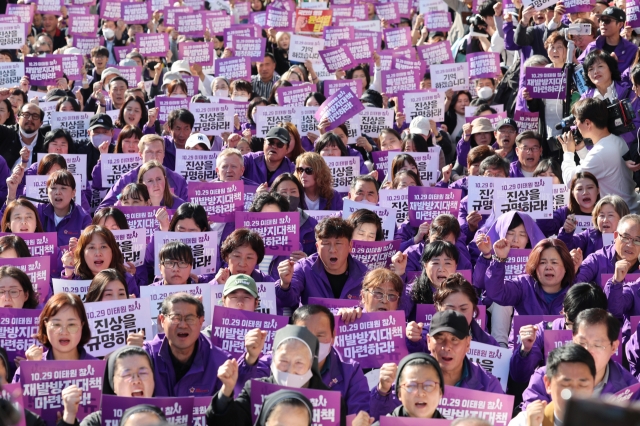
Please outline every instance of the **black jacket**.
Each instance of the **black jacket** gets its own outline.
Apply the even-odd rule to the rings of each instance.
[[[9,168],[12,169],[20,157],[20,153],[22,146],[19,136],[18,124],[8,126],[0,125],[0,154],[5,160]],[[41,128],[35,140],[32,144],[33,150],[31,148],[32,162],[37,162],[37,153],[41,152],[44,142],[45,131]]]

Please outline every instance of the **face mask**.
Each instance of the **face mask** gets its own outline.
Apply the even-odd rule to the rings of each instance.
[[[229,97],[229,93],[228,89],[219,89],[214,92],[214,96],[222,98],[227,98]]]
[[[320,341],[319,346],[319,351],[318,356],[319,362],[321,362],[325,360],[330,353],[332,347],[330,343],[321,343]]]
[[[29,133],[25,132],[20,126],[20,134],[21,134],[23,138],[27,138],[27,139],[35,137],[38,133],[38,130],[35,131],[31,133]]]
[[[246,102],[250,99],[249,98],[248,96],[240,95],[235,95],[230,98],[234,101],[242,102]]]
[[[104,29],[103,30],[103,34],[106,39],[113,39],[115,35],[115,33],[112,29],[106,28]]]
[[[91,136],[91,140],[93,144],[98,149],[100,145],[106,141],[111,141],[111,136],[107,135],[100,134],[96,134]]]
[[[483,100],[487,100],[491,98],[492,95],[493,97],[494,91],[489,87],[483,87],[479,89],[478,88],[477,93],[479,98]]]
[[[297,211],[298,205],[299,207],[300,197],[290,196],[288,197],[289,203],[289,210],[290,212],[294,212]]]
[[[282,372],[276,368],[275,363],[272,362],[271,367],[271,371],[274,378],[277,384],[281,386],[285,386],[295,388],[301,388],[313,377],[310,369],[303,375],[299,375],[291,373]]]

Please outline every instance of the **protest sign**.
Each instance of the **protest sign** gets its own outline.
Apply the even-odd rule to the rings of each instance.
[[[335,128],[360,112],[365,108],[353,92],[347,87],[342,87],[335,93],[327,98],[322,104],[315,115],[316,120],[321,121],[326,118],[330,124],[326,130],[331,130]]]
[[[0,15],[0,23],[3,23],[16,24],[20,23],[20,17],[16,16],[2,15]]]
[[[119,180],[121,176],[138,167],[142,164],[142,160],[139,154],[112,154],[106,153],[101,155],[100,159],[101,163],[102,180],[101,185],[104,188],[110,188]]]
[[[25,351],[33,345],[38,343],[32,336],[38,333],[40,309],[19,309],[0,307],[0,347],[4,348],[7,353],[8,360],[11,364],[17,356],[21,357],[25,357]],[[5,366],[8,371],[9,366]]]
[[[182,42],[178,44],[180,58],[187,60],[191,64],[198,64],[204,66],[214,66],[214,55],[215,51],[213,47],[213,42]]]
[[[363,313],[360,318],[349,324],[345,324],[340,317],[337,317],[334,348],[345,362],[352,360],[359,362],[362,368],[379,368],[385,363],[393,362],[397,363],[408,354],[404,338],[405,316],[404,311],[392,311],[388,312]]]
[[[2,266],[13,266],[18,268],[27,274],[40,301],[47,301],[50,290],[50,285],[52,258],[47,255],[45,256],[38,256],[18,258],[4,258],[2,261]]]
[[[117,0],[101,0],[99,10],[99,15],[102,19],[109,20],[116,22],[122,18],[122,3]]]
[[[251,58],[245,57],[232,57],[228,58],[219,58],[215,60],[215,75],[223,75],[231,81],[238,79],[242,79],[247,81],[251,81]]]
[[[15,16],[19,18],[19,22],[29,24],[32,22],[34,14],[35,9],[35,5],[33,3],[29,4],[24,4],[6,3],[6,16]]]
[[[23,395],[23,391],[22,387],[20,383],[15,383],[9,384],[5,383],[2,388],[0,392],[0,398],[9,401],[14,408],[18,413],[24,413],[25,408]],[[26,419],[24,415],[20,415],[17,423],[13,423],[13,426],[26,426]]]
[[[525,71],[525,87],[532,98],[537,99],[557,99],[564,100],[566,93],[566,76],[562,68],[532,67],[528,67]]]
[[[112,67],[117,69],[120,73],[123,78],[128,82],[128,87],[134,87],[138,85],[142,80],[143,82],[142,75],[142,68],[135,66],[124,66],[116,65]],[[183,79],[188,76],[183,76],[182,75]],[[115,134],[113,138],[116,138]]]
[[[122,229],[120,230],[112,230],[112,233],[123,255],[125,263],[130,262],[136,267],[140,267],[144,264],[144,260],[146,249],[146,230],[142,229]]]
[[[411,226],[417,227],[426,222],[431,222],[433,219],[442,214],[450,214],[457,217],[460,207],[460,202],[462,195],[462,190],[444,188],[412,186],[408,188],[409,200],[409,218]]]
[[[46,55],[51,58],[55,57],[59,57],[62,61],[62,68],[64,74],[68,80],[77,81],[81,81],[83,78],[82,71],[84,67],[84,59],[82,55],[78,54],[64,54],[60,55]]]
[[[511,419],[514,402],[514,396],[487,392],[457,387],[446,385],[444,395],[447,395],[441,399],[438,410],[445,418],[452,419],[460,417],[476,417],[485,420],[494,425],[507,425]]]
[[[399,225],[406,221],[408,213],[408,187],[403,189],[383,189],[379,190],[379,204],[382,206],[386,206],[396,211],[396,224]]]
[[[291,9],[291,11],[280,9],[271,5],[266,7],[265,25],[264,26],[268,28],[272,28],[277,31],[284,31],[291,32],[293,29],[295,11]]]
[[[162,125],[168,120],[169,115],[173,110],[180,109],[189,109],[190,100],[186,97],[184,98],[174,97],[160,96],[155,97],[156,106],[158,109],[158,119]]]
[[[169,424],[180,425],[192,425],[193,411],[194,404],[197,398],[193,398],[193,394],[187,397],[155,397],[151,398],[124,396],[106,395],[102,395],[101,408],[102,425],[107,426],[114,426],[119,425],[123,413],[129,408],[142,404],[148,404],[157,407],[162,410],[166,419]],[[191,388],[189,392],[195,392],[196,388]],[[209,388],[205,391],[209,393]],[[198,389],[199,393],[202,390]]]
[[[195,11],[189,12],[177,13],[175,14],[176,26],[176,30],[183,36],[195,38],[203,38],[206,29],[205,25],[205,21],[203,13]]]
[[[225,13],[215,14],[209,13],[205,16],[206,22],[206,27],[208,28],[211,35],[218,35],[222,36],[224,34],[224,30],[230,28],[232,24],[233,17]]]
[[[0,23],[0,48],[4,50],[20,49],[25,43],[25,23]]]
[[[570,195],[569,192],[569,188],[564,184],[553,184],[553,200],[554,208],[553,206],[554,211],[564,206],[569,206],[569,199]]]
[[[371,107],[365,107],[365,109],[359,113],[361,118],[360,129],[360,134],[374,138],[378,138],[382,130],[386,128],[392,128],[394,123],[394,109],[387,109]]]
[[[296,108],[292,106],[257,106],[254,113],[254,120],[256,124],[256,136],[264,138],[270,129],[277,126],[280,122],[292,122],[295,114]]]
[[[640,0],[627,0],[625,9],[626,15],[626,25],[630,26],[635,29],[640,28]]]
[[[24,62],[4,62],[0,64],[0,87],[8,88],[17,87],[21,79],[24,75]]]
[[[318,123],[315,118],[315,114],[319,107],[297,107],[295,113],[295,115],[292,122],[296,125],[296,127],[301,136],[306,136],[309,132],[316,133],[318,132]]]
[[[47,256],[51,257],[55,256],[57,248],[57,232],[20,233],[6,233],[0,232],[0,237],[11,235],[16,235],[23,239],[27,246],[32,257]],[[52,259],[52,264],[56,259]]]
[[[52,129],[62,128],[68,131],[75,142],[79,144],[82,143],[90,143],[88,132],[90,118],[94,114],[91,112],[70,112],[56,111],[51,113],[50,124]],[[86,153],[82,155],[86,160]],[[86,174],[86,167],[85,169],[85,176]],[[82,172],[80,169],[78,172]]]
[[[363,83],[361,79],[347,79],[343,80],[326,80],[323,86],[324,95],[327,97],[332,95],[338,91],[341,87],[347,87],[356,94],[357,97],[360,98],[363,92]]]
[[[336,210],[305,210],[303,211],[318,222],[327,217],[341,217],[342,215],[342,211]]]
[[[424,14],[438,11],[447,12],[448,8],[446,4],[440,0],[419,0],[418,2],[420,14]]]
[[[322,34],[324,28],[331,25],[333,10],[328,9],[322,10],[311,10],[300,8],[295,10],[295,34],[316,35]],[[301,3],[302,8],[303,6],[311,4],[317,4],[322,5],[322,1],[317,3]]]
[[[353,212],[362,209],[367,209],[372,211],[378,215],[382,222],[383,236],[383,240],[392,240],[394,237],[396,226],[396,213],[394,209],[384,206],[377,206],[345,199],[343,203],[343,209],[342,216],[346,221]]]
[[[266,44],[266,38],[261,38],[234,36],[233,39],[232,46],[235,56],[243,57],[247,57],[254,61],[260,62],[264,59]]]
[[[167,52],[169,49],[168,33],[141,33],[136,35],[136,42],[139,53],[145,56],[154,56],[165,57]]]
[[[227,43],[231,43],[235,37],[246,37],[261,38],[261,26],[253,24],[237,24],[229,28],[224,30],[224,39]]]
[[[216,264],[217,258],[217,246],[218,238],[216,232],[174,232],[156,231],[154,235],[154,259],[156,259],[155,268],[155,275],[160,275],[160,270],[159,259],[160,251],[165,244],[171,241],[179,241],[191,247],[193,254],[192,274],[201,275],[215,273],[217,272]]]
[[[227,308],[222,306],[215,306],[213,310],[213,314],[211,336],[210,341],[218,347],[230,353],[236,358],[240,357],[245,351],[245,337],[246,333],[253,329],[257,328],[268,333],[264,345],[264,351],[267,352],[272,350],[273,339],[277,330],[281,329],[288,324],[288,317],[247,311],[240,309]]]
[[[259,304],[255,312],[274,315],[277,313],[275,289],[275,283],[271,282],[256,282],[259,300]],[[210,283],[211,287],[211,306],[215,311],[215,307],[223,305],[222,299],[223,297],[224,284],[215,284],[215,280]]]
[[[396,24],[400,23],[400,17],[399,8],[397,3],[384,3],[382,4],[377,4],[375,7],[376,13],[379,18],[384,20],[388,23],[392,24]]]
[[[288,57],[291,63],[303,63],[307,60],[320,60],[319,51],[325,48],[324,40],[319,38],[304,36],[296,34],[292,34],[290,44]]]
[[[532,249],[512,249],[509,251],[509,255],[505,264],[505,280],[512,280],[521,275],[524,275],[526,272],[526,264],[529,258]]]
[[[339,193],[348,193],[351,183],[355,177],[360,175],[360,157],[353,157],[349,156],[343,157],[326,157],[322,157],[331,171],[333,180],[333,189]]]
[[[343,123],[347,129],[347,138],[348,136],[347,144],[352,145],[357,143],[357,139],[359,136],[359,132],[361,124],[361,118],[359,114],[358,114],[348,119],[348,120]]]
[[[640,391],[640,383],[638,383],[625,388],[619,391],[612,395],[607,395],[607,401],[617,404],[622,404],[627,403],[630,401],[637,401],[637,398],[633,396],[637,396],[637,392]]]
[[[371,270],[379,268],[389,268],[393,256],[399,251],[401,240],[381,241],[359,241],[353,240],[353,245],[351,253],[352,257],[362,262],[366,265],[368,270]]]
[[[241,212],[236,211],[235,214],[235,220],[236,228],[246,228],[258,233],[264,241],[265,251],[266,255],[288,255],[292,252],[299,249],[299,241],[300,215],[296,212],[263,213]]]
[[[305,101],[309,94],[314,92],[317,90],[316,85],[309,83],[304,83],[288,87],[280,86],[276,91],[276,97],[278,105],[287,106],[292,106],[301,107],[305,106]]]
[[[451,15],[446,11],[434,11],[428,13],[424,15],[424,23],[425,27],[429,28],[429,31],[441,31],[448,32],[452,26]]]
[[[469,76],[471,79],[486,78],[493,78],[501,74],[500,65],[500,54],[496,52],[478,52],[474,53],[466,54],[466,59],[469,66]]]
[[[145,25],[152,20],[152,11],[150,2],[144,2],[140,3],[134,2],[122,2],[121,12],[122,20],[123,21],[128,24],[138,24]]]
[[[95,357],[105,356],[123,346],[127,345],[127,338],[130,333],[137,333],[144,331],[146,338],[150,339],[153,335],[151,325],[150,302],[147,298],[137,299],[128,299],[93,302],[84,305],[91,332],[91,338],[85,346],[88,353]]]
[[[469,75],[468,64],[466,63],[440,64],[434,64],[430,66],[430,70],[432,78],[432,87],[440,91],[447,91],[448,89],[457,90],[467,90],[469,86],[468,73]]]
[[[227,222],[235,222],[235,212],[244,210],[244,184],[242,180],[230,182],[190,182],[188,185],[188,194],[190,202],[203,206],[207,212],[209,221],[218,223]]]
[[[159,230],[159,224],[156,219],[156,212],[162,207],[158,206],[118,206],[118,210],[122,211],[126,218],[130,229],[146,229],[147,244],[149,242],[151,237],[158,228]]]
[[[494,184],[493,203],[496,215],[500,215],[514,210],[526,213],[533,219],[553,219],[553,179],[549,177],[538,177],[536,178],[495,178]]]
[[[391,70],[413,70],[418,72],[418,87],[422,77],[425,73],[426,69],[426,64],[421,60],[417,60],[413,58],[407,58],[395,52],[396,54],[392,56],[392,61]]]
[[[520,133],[527,131],[537,131],[539,124],[539,112],[533,112],[515,110],[514,119],[516,122]]]
[[[61,394],[63,389],[73,384],[79,387],[82,391],[82,397],[80,401],[76,418],[80,421],[100,408],[100,399],[102,392],[104,372],[106,361],[98,360],[83,360],[66,361],[44,360],[40,361],[21,361],[20,366],[21,371],[20,382],[23,388],[23,393],[25,408],[39,415],[49,425],[57,424],[57,414],[64,410]]]
[[[25,74],[29,79],[29,83],[33,86],[41,86],[56,85],[59,78],[63,78],[62,59],[59,57],[34,57],[28,56],[24,58],[25,70]]]
[[[355,31],[353,27],[345,26],[346,27],[335,26],[323,27],[323,38],[325,42],[324,45],[325,49],[338,46],[340,40],[347,40],[355,38]],[[334,14],[336,10],[337,10],[334,6]]]
[[[382,89],[385,94],[395,95],[403,91],[410,91],[419,89],[420,82],[422,75],[419,70],[413,69],[395,69],[397,70],[382,71]]]
[[[563,346],[568,343],[572,342],[572,330],[561,330],[544,330],[544,356],[546,360],[550,352],[555,349]]]
[[[476,176],[469,176],[468,183],[467,210],[468,212],[477,211],[482,215],[489,215],[493,210],[494,186],[495,178],[491,178]]]
[[[402,97],[406,121],[410,122],[414,117],[424,117],[437,122],[444,122],[444,108],[446,99],[446,95],[442,92],[434,90],[422,90],[417,92],[406,92],[398,95]]]
[[[312,423],[315,426],[339,426],[341,421],[341,415],[340,411],[341,405],[341,393],[337,391],[308,389],[309,388],[300,388],[295,390],[307,397],[312,404],[313,408]],[[269,383],[259,380],[252,380],[251,385],[251,408],[252,422],[256,422],[265,398],[272,393],[282,389],[292,389],[290,388]]]
[[[345,70],[354,67],[357,63],[349,50],[346,46],[336,46],[319,50],[318,53],[328,72],[333,73],[339,70]]]
[[[557,2],[553,0],[523,0],[522,5],[523,3],[523,7],[532,6],[538,11],[541,11],[551,6],[553,6],[558,3]]]
[[[88,289],[91,283],[91,280],[81,280],[59,279],[53,278],[52,280],[53,294],[66,293],[72,293],[78,295],[82,300],[84,302]]]
[[[373,41],[370,37],[365,39],[347,40],[341,40],[339,45],[346,47],[353,57],[356,63],[372,63],[372,54],[374,51]]]
[[[582,232],[587,229],[591,229],[593,226],[592,221],[592,217],[587,215],[574,215],[576,221],[575,224],[576,226],[574,231],[574,235]]]
[[[335,299],[331,298],[309,297],[308,302],[309,305],[320,305],[325,307],[329,309],[336,316],[338,312],[341,308],[354,308],[360,306],[360,299]]]
[[[433,419],[435,418],[428,419],[405,417],[401,417],[381,416],[379,420],[380,426],[449,426],[453,420],[443,419]]]
[[[67,170],[73,174],[76,179],[76,185],[85,188],[88,180],[87,173],[87,154],[59,154],[64,158],[67,164]],[[83,114],[86,114],[91,115],[91,113],[76,113],[54,112],[52,115],[52,129],[64,128],[73,135],[81,132],[77,129],[84,124]],[[43,158],[48,154],[45,153],[37,153],[37,161],[41,162]],[[82,114],[78,116],[76,120],[66,120],[65,117],[73,119],[74,118],[73,114]],[[63,114],[72,114],[69,117]],[[62,117],[58,121],[57,117]],[[80,179],[76,178],[80,175]],[[86,125],[88,128],[88,121]]]
[[[388,155],[388,161],[387,170],[390,177],[394,158],[402,154],[406,154],[412,156],[418,165],[418,173],[424,186],[434,185],[437,179],[439,166],[439,152],[394,152]]]
[[[411,31],[410,27],[400,27],[396,28],[384,29],[383,32],[387,49],[393,49],[399,47],[407,46],[412,44]]]
[[[204,319],[203,328],[211,324],[212,313],[211,306],[211,287],[209,283],[204,283],[200,284],[168,285],[156,286],[150,285],[140,287],[141,298],[149,298],[150,302],[150,306],[151,320],[155,323],[159,313],[161,305],[165,298],[173,294],[181,292],[185,292],[197,297],[201,297],[204,308],[205,315]]]
[[[50,15],[61,16],[61,9],[63,5],[63,0],[37,0],[36,5],[37,3],[37,13],[45,15]]]
[[[194,115],[195,121],[192,131],[194,133],[201,133],[205,135],[216,136],[220,136],[224,133],[230,133],[234,131],[233,117],[234,113],[234,109],[229,104],[207,103],[189,103],[189,111]]]
[[[488,373],[494,376],[499,380],[504,392],[506,392],[508,379],[509,375],[510,361],[512,353],[511,349],[477,342],[472,340],[470,344],[470,348],[467,354],[467,358],[471,361],[480,366]]]

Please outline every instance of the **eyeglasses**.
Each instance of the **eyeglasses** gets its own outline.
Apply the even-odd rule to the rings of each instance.
[[[606,24],[604,25],[609,25],[613,20],[614,19],[608,18],[599,18],[599,22]]]
[[[176,267],[180,269],[185,269],[187,268],[192,264],[184,261],[180,261],[168,260],[166,261],[162,261],[161,264],[167,268],[172,269],[176,268]]]
[[[137,377],[142,381],[144,381],[151,376],[150,372],[146,370],[142,370],[137,373],[133,373],[122,375],[120,376],[121,380],[125,381],[125,382],[129,383],[133,381],[135,377]]]
[[[14,299],[18,298],[23,291],[24,290],[11,289],[13,290],[0,290],[0,298],[7,297],[7,296],[12,299]]]
[[[64,326],[61,324],[47,323],[47,325],[51,331],[52,331],[57,334],[58,334],[62,333],[63,329],[66,329],[69,334],[75,334],[80,330],[81,326],[76,324],[68,325],[69,326]]]
[[[632,237],[623,235],[620,235],[620,239],[622,243],[627,244],[633,243],[633,245],[640,247],[640,240],[634,239]]]
[[[178,325],[183,321],[188,325],[195,325],[198,321],[199,317],[196,315],[188,315],[185,317],[181,316],[183,315],[176,314],[172,314],[168,316],[168,318],[173,325]]]
[[[505,129],[501,128],[497,130],[500,131],[498,132],[505,134],[516,134],[516,130],[511,128],[507,128]]]
[[[602,352],[606,350],[607,348],[607,346],[601,345],[591,345],[585,342],[579,342],[578,344],[584,348],[588,350],[591,348],[596,351]]]
[[[34,113],[33,114],[31,113],[20,112],[19,115],[20,117],[24,117],[26,121],[27,120],[39,120],[40,118],[40,114]]]
[[[268,140],[268,145],[270,146],[274,146],[279,149],[281,149],[286,145],[284,142],[276,140]]]
[[[428,393],[431,393],[441,383],[428,380],[422,383],[414,382],[410,382],[407,384],[400,385],[409,393],[415,393],[419,389],[423,390]]]
[[[534,147],[519,147],[520,150],[524,152],[536,153],[540,151],[540,147],[538,146]]]
[[[308,175],[313,175],[313,168],[309,167],[297,167],[296,170],[297,173],[300,174],[306,173]]]
[[[395,294],[384,293],[379,291],[365,290],[372,295],[375,300],[383,301],[386,297],[386,300],[390,302],[394,302],[398,301],[399,297],[399,295]]]

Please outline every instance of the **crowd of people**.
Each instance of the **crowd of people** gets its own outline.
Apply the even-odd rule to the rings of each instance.
[[[25,23],[26,32],[22,48],[0,50],[0,66],[51,55],[82,55],[83,65],[79,81],[64,76],[47,86],[32,85],[28,73],[0,86],[0,317],[14,310],[37,310],[34,343],[16,352],[7,325],[0,321],[0,385],[25,384],[21,363],[105,359],[102,396],[149,398],[122,413],[121,426],[163,424],[170,415],[153,403],[153,398],[207,397],[206,425],[272,426],[326,424],[319,421],[317,402],[303,391],[339,392],[339,417],[332,424],[366,426],[383,424],[387,416],[451,420],[453,426],[526,425],[563,425],[569,393],[572,399],[628,394],[640,400],[640,348],[637,317],[640,315],[640,40],[635,2],[593,0],[587,6],[545,2],[539,10],[520,1],[164,1],[150,5],[148,23],[105,19],[106,0],[62,5],[59,10],[40,12],[36,3],[26,18],[9,5],[0,17],[0,32],[5,24]],[[221,286],[221,296],[216,303],[188,291],[168,291],[159,302],[152,336],[139,329],[113,344],[114,350],[104,357],[91,355],[92,322],[85,310],[93,303],[143,298],[149,286]],[[257,126],[258,111],[287,105],[278,89],[306,85],[305,100],[291,107],[314,107],[321,111],[335,93],[329,93],[327,81],[360,86],[359,100],[368,110],[393,111],[393,121],[371,135],[357,121],[316,119],[309,132],[286,120],[269,126],[263,137]],[[487,214],[469,201],[477,190],[469,185],[479,177],[484,183],[499,178],[531,183],[531,178],[548,178],[567,200],[542,220],[525,208]],[[289,11],[298,21],[302,9],[330,19],[304,35],[334,47],[342,42],[370,39],[374,48],[362,64],[328,73],[324,62],[289,54],[296,22],[289,29],[266,26],[273,11]],[[204,182],[243,184],[240,199],[245,203],[235,209],[263,217],[295,218],[296,242],[285,253],[273,251],[273,235],[234,220],[214,220],[216,205],[201,205],[192,186]],[[399,314],[402,345],[387,355],[403,354],[363,367],[355,356],[346,356],[341,332],[364,326],[371,313]],[[218,332],[209,315],[218,308],[265,313],[263,296],[271,292],[276,299],[267,316],[287,317],[288,324],[276,330],[250,328],[239,356],[213,342]],[[469,63],[476,53],[495,52],[500,64],[491,77],[468,79],[462,90],[433,85],[430,68],[439,64],[417,54],[422,46],[444,44],[451,59],[444,62]],[[56,422],[43,420],[42,407],[20,406],[27,425],[97,426],[105,423],[100,406],[87,415],[87,390],[76,384],[66,385],[56,397],[59,404]],[[404,58],[421,70],[410,93],[441,93],[442,119],[410,115],[400,93],[384,93],[386,72],[402,68],[395,59]],[[247,78],[216,74],[214,61],[243,56],[225,36],[228,30],[255,30],[265,43]],[[510,394],[509,420],[449,410],[443,402],[452,388],[484,393],[497,399]],[[231,131],[209,136],[198,131],[202,122],[188,107],[163,110],[158,98],[189,99],[189,103],[229,104],[235,107]],[[409,187],[459,191],[459,205],[417,225],[406,203]],[[152,211],[153,225],[137,262],[126,255],[116,231],[137,229],[131,211]],[[525,81],[527,67],[562,69],[561,86],[555,98],[541,99]],[[44,255],[49,258],[44,288],[35,278],[39,274],[9,261],[42,256],[37,234],[52,233],[56,240]],[[196,179],[179,171],[185,154],[207,154],[216,158],[211,179]],[[78,44],[81,35],[69,31],[74,15],[98,15],[97,44],[83,51]],[[203,275],[196,246],[180,239],[180,233],[215,235],[215,255]],[[204,38],[180,33],[170,9],[204,15]],[[479,344],[509,356],[508,379],[471,355]],[[357,244],[381,243],[395,247],[382,268],[357,255]],[[143,34],[168,34],[166,55],[143,55],[135,42]],[[51,112],[89,112],[81,135],[50,120]],[[117,175],[110,186],[103,184],[110,153],[136,158],[137,164]],[[189,62],[181,48],[182,43],[200,43],[213,49],[209,66]],[[344,171],[328,160],[332,157],[354,158],[357,165],[346,181]],[[332,44],[323,35],[329,28],[345,28],[351,39]],[[408,46],[390,47],[392,29],[407,28]],[[87,282],[86,292],[59,291],[52,282]],[[451,24],[448,31],[432,30],[433,15],[444,14]],[[256,408],[256,385],[277,385],[280,389],[264,396]],[[514,274],[511,262],[516,253],[526,252],[521,270]],[[550,348],[548,337],[566,330],[567,340]],[[225,29],[214,31],[209,19],[230,17]],[[32,176],[42,176],[41,198],[34,197]],[[138,68],[140,82],[128,82],[126,68]],[[406,202],[394,207],[384,202],[394,193]],[[383,210],[399,219],[390,233]],[[415,159],[431,152],[435,160],[426,165]]]

